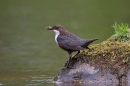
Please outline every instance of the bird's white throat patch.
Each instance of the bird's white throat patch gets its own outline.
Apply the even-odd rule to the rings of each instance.
[[[55,33],[55,41],[58,45],[57,38],[59,36],[60,32],[57,30],[53,30]]]

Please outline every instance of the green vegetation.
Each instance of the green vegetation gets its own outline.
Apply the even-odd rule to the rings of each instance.
[[[126,42],[130,43],[129,39],[130,41],[130,30],[128,26],[128,24],[123,24],[125,23],[119,24],[115,23],[115,25],[113,26],[115,30],[115,34],[111,36],[109,40],[111,41],[115,41]]]

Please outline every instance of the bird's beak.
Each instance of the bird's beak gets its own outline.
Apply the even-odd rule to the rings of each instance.
[[[49,26],[45,28],[48,30],[52,30],[52,28],[53,27]]]

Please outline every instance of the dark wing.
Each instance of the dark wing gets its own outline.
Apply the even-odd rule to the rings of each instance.
[[[70,35],[64,36],[66,35],[62,36],[58,36],[57,39],[59,46],[67,50],[83,50],[84,48],[80,46],[79,42],[72,36]]]

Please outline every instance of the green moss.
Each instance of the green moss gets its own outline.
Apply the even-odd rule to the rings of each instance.
[[[109,41],[105,41],[99,44],[91,45],[89,50],[87,49],[83,52],[80,54],[88,56],[89,58],[93,60],[93,59],[100,58],[104,58],[108,59],[113,62],[119,61],[118,62],[120,61],[122,63],[126,63],[130,61],[130,45],[127,43],[120,42],[116,41],[116,42]]]

